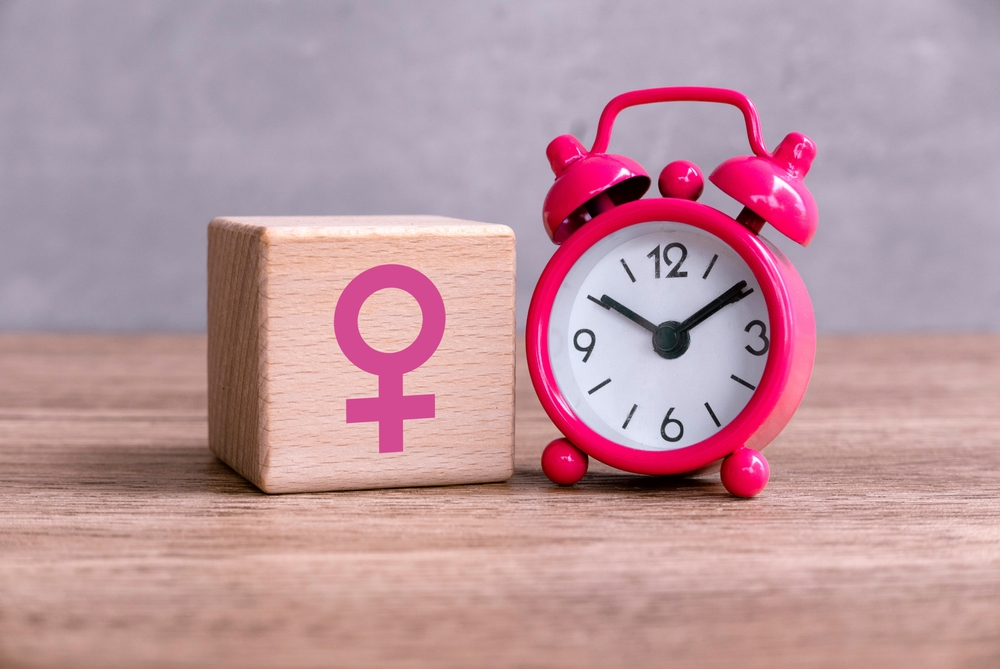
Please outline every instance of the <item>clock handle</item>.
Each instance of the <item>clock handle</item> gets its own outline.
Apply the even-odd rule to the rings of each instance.
[[[727,104],[738,107],[744,116],[750,145],[755,155],[763,157],[770,157],[763,140],[758,114],[751,100],[740,92],[729,89],[709,87],[684,86],[645,89],[627,92],[612,99],[605,107],[600,118],[595,140],[590,153],[606,153],[615,119],[619,112],[628,107],[653,103],[682,101],[705,102]]]

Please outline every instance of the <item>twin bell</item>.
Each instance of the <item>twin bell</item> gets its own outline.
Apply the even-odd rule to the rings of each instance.
[[[764,155],[738,156],[725,161],[710,174],[709,180],[725,193],[745,206],[736,219],[757,234],[766,222],[794,241],[804,246],[808,245],[816,230],[818,219],[816,202],[803,181],[816,154],[815,143],[804,134],[794,132],[787,135],[772,153]],[[543,203],[543,219],[546,231],[554,243],[560,244],[588,221],[615,207],[641,198],[649,188],[651,179],[641,165],[628,157],[597,151],[586,152],[581,143],[571,135],[560,135],[548,145],[546,153],[556,178]],[[700,168],[688,161],[673,161],[663,169],[657,182],[662,197],[696,200],[703,192],[704,182]]]

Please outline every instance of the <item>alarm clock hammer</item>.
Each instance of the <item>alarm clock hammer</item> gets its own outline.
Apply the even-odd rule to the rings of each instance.
[[[748,283],[742,279],[729,289],[682,322],[668,321],[656,325],[604,293],[599,301],[589,294],[587,298],[608,310],[614,310],[652,333],[652,344],[656,353],[665,359],[674,359],[686,352],[690,344],[689,331],[728,305],[739,301],[753,292],[752,288],[745,291]]]

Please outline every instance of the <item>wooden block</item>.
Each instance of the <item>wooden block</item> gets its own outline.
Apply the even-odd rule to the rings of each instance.
[[[214,454],[265,492],[276,493],[493,482],[507,480],[513,473],[515,248],[513,231],[509,227],[436,217],[223,217],[211,221],[208,232],[208,332],[209,444]]]

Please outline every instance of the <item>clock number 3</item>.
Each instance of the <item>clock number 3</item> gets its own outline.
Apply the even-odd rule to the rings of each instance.
[[[752,354],[756,356],[764,355],[769,349],[769,340],[766,334],[766,326],[761,320],[753,320],[746,326],[745,331],[749,333],[755,326],[759,327],[759,334],[757,335],[763,343],[762,347],[758,349],[755,349],[749,345],[745,345],[745,349]]]
[[[588,329],[580,329],[575,334],[573,340],[574,347],[579,351],[584,352],[583,362],[586,363],[594,349],[596,342],[596,338],[593,332]],[[589,344],[582,346],[580,342],[581,335],[589,336]]]
[[[672,406],[668,411],[662,423],[660,432],[663,439],[668,442],[677,442],[682,439],[684,432],[683,424],[679,420],[671,418],[671,414],[676,409]],[[668,436],[667,431],[669,424],[676,424],[677,432],[676,436]]]
[[[665,276],[668,278],[681,278],[687,276],[687,272],[679,270],[687,257],[687,249],[683,244],[675,242],[669,244],[664,247],[662,253],[664,262],[668,267],[673,266],[669,273]],[[658,279],[661,277],[660,250],[660,245],[658,245],[645,257],[654,259],[654,277]],[[676,262],[670,259],[670,251],[675,248],[679,249],[680,255]]]

